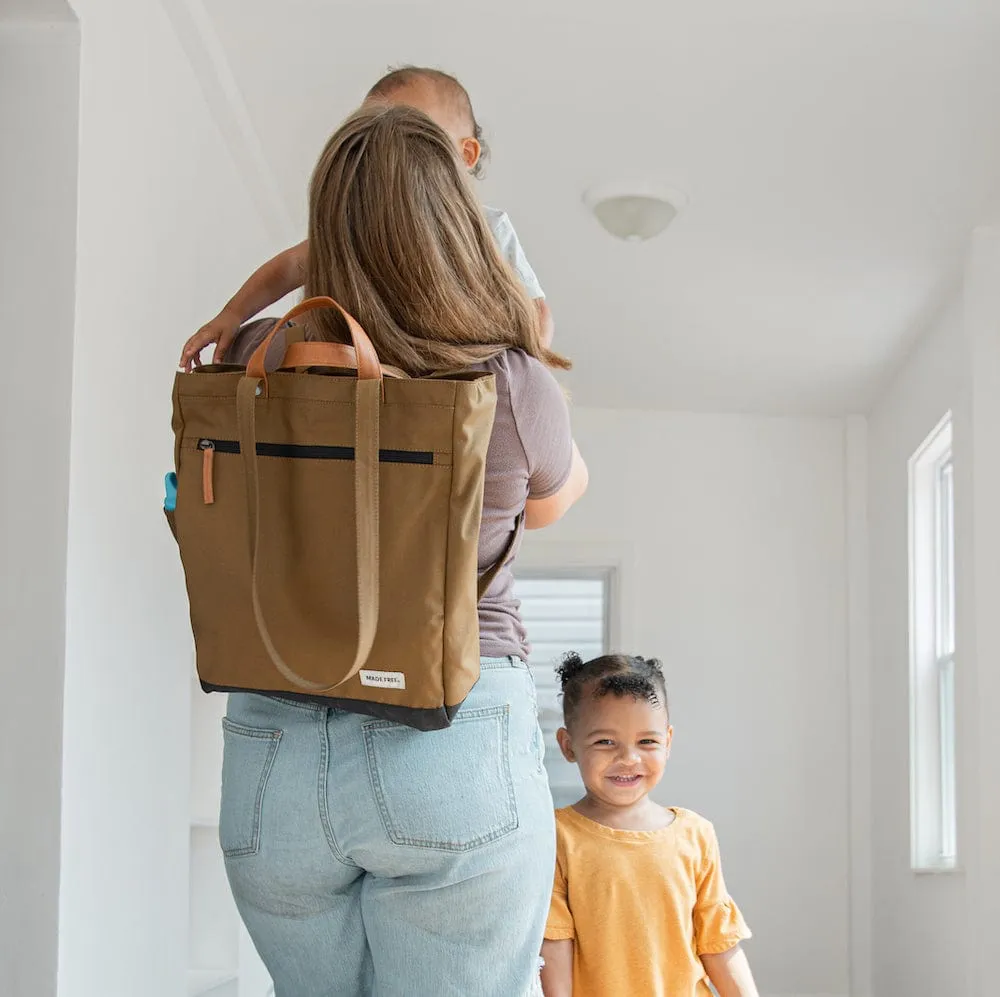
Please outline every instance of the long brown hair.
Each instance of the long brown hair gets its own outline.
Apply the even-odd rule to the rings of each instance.
[[[510,266],[503,260],[447,134],[423,113],[409,107],[366,106],[349,117],[328,142],[313,173],[309,198],[309,244],[306,295],[331,295],[356,317],[371,338],[381,360],[413,375],[468,367],[514,347],[553,367],[569,369],[569,361],[542,346],[537,312]],[[344,341],[345,331],[339,316],[323,311],[310,322],[321,340]]]

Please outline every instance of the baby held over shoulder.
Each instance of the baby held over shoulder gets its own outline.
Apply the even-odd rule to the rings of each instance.
[[[437,70],[419,67],[403,67],[387,74],[371,88],[363,104],[410,107],[423,113],[446,132],[460,161],[471,174],[478,175],[488,151],[468,93],[457,79]],[[242,325],[260,312],[302,287],[308,270],[309,242],[304,241],[283,251],[257,269],[216,316],[189,338],[182,351],[179,367],[190,371],[206,347],[217,343],[212,362],[223,362]],[[484,207],[483,212],[499,253],[511,268],[537,311],[542,345],[551,346],[554,330],[553,320],[542,289],[507,214],[494,208]]]

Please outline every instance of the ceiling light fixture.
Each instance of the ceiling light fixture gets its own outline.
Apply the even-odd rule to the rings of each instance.
[[[629,242],[641,242],[652,238],[664,231],[688,202],[687,197],[679,191],[648,184],[611,183],[595,186],[584,193],[583,200],[602,227],[613,236]]]

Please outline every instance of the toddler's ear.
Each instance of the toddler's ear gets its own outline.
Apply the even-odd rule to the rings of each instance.
[[[565,759],[571,763],[576,763],[576,758],[575,753],[573,749],[570,734],[564,726],[557,731],[557,740],[562,753]]]

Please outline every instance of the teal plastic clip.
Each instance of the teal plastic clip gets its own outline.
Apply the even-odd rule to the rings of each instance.
[[[165,489],[164,510],[170,512],[176,510],[177,490],[177,477],[175,472],[169,472],[165,477]]]

